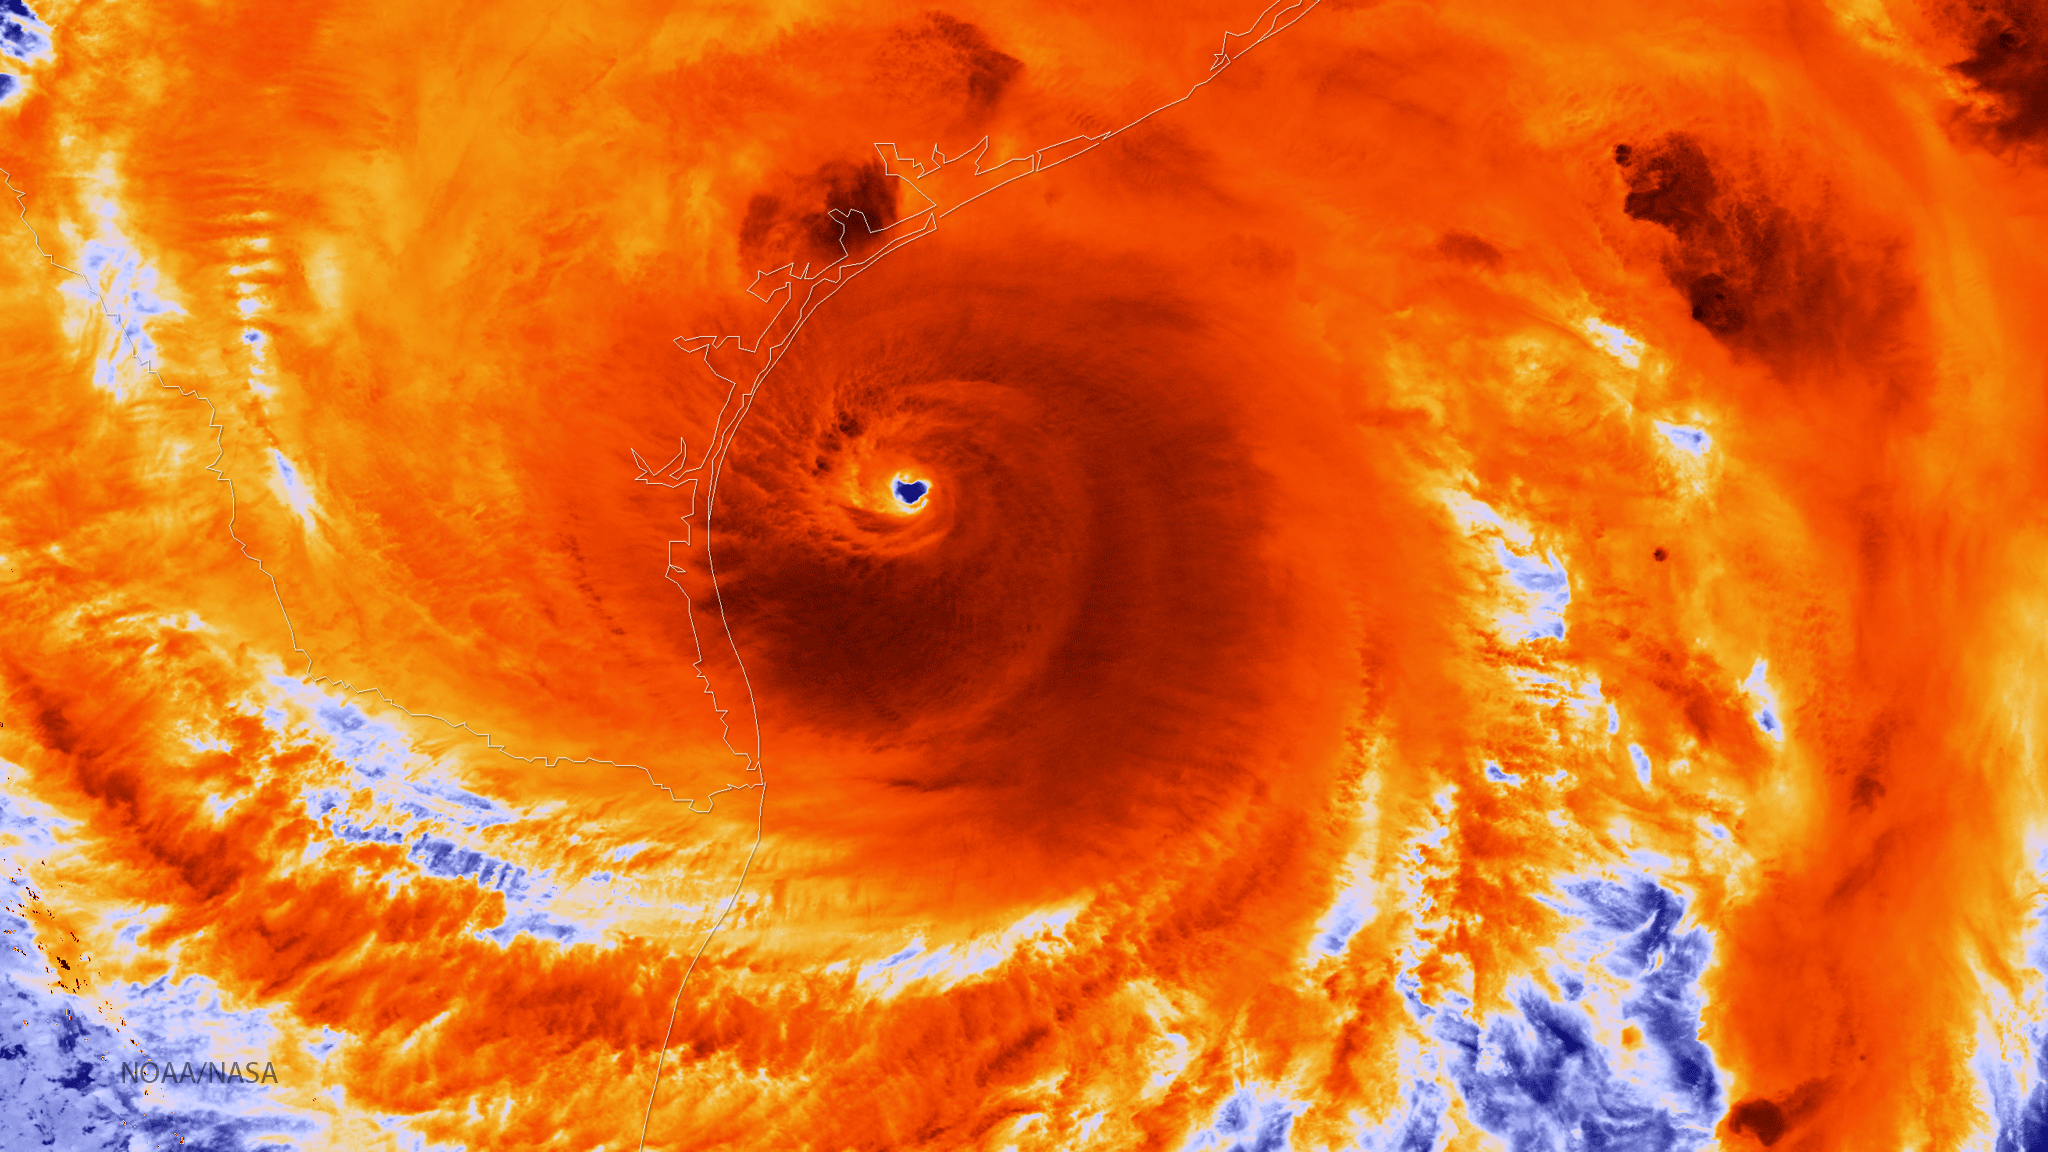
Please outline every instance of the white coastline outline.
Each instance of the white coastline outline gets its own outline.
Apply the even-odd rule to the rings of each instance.
[[[643,1152],[681,999],[697,963],[738,902],[762,838],[767,787],[758,716],[751,685],[720,594],[711,547],[711,515],[722,470],[733,441],[762,386],[809,319],[850,280],[891,253],[936,231],[939,220],[1008,184],[1078,158],[1157,115],[1190,100],[1238,58],[1306,16],[1322,0],[1273,0],[1244,33],[1227,33],[1206,74],[1179,97],[1099,135],[1074,136],[986,169],[980,165],[989,145],[987,136],[958,156],[947,157],[934,145],[930,166],[902,156],[893,143],[874,144],[888,176],[902,181],[929,205],[877,231],[858,210],[832,210],[829,216],[840,223],[842,257],[818,272],[794,272],[794,262],[757,275],[749,293],[769,304],[782,297],[750,347],[737,335],[678,337],[673,342],[687,354],[700,356],[707,370],[727,385],[726,397],[712,425],[710,447],[690,466],[687,441],[680,441],[677,453],[659,466],[650,466],[637,450],[630,450],[641,483],[692,489],[681,540],[671,540],[665,577],[684,594],[694,632],[695,601],[676,576],[689,570],[675,559],[676,545],[700,553],[726,644],[733,655],[754,721],[755,753],[748,764],[759,790],[755,839],[732,895],[687,967],[673,1002],[657,1062],[637,1152]],[[973,160],[972,177],[997,176],[1016,165],[1018,169],[946,207],[918,186],[918,182],[964,161]],[[743,393],[739,382],[712,364],[711,352],[729,346],[750,357],[765,355]],[[905,230],[857,262],[845,248],[846,229],[857,216],[870,236]],[[777,333],[800,283],[808,287],[785,331]],[[716,701],[715,689],[703,671],[701,643],[696,672]],[[702,491],[702,533],[691,530]],[[781,280],[763,292],[763,281]]]
[[[1308,15],[1322,0],[1273,0],[1244,33],[1227,32],[1205,75],[1180,96],[1102,134],[1074,136],[988,168],[981,166],[989,144],[987,136],[963,153],[948,158],[934,145],[930,165],[903,156],[892,143],[874,144],[887,175],[908,185],[928,206],[876,231],[858,210],[836,210],[830,215],[841,224],[842,257],[818,272],[793,272],[793,263],[758,275],[749,293],[768,303],[783,297],[749,348],[738,335],[678,337],[673,342],[687,354],[701,355],[707,369],[729,386],[713,425],[712,447],[695,466],[687,466],[687,444],[660,467],[650,467],[637,451],[630,451],[641,482],[675,488],[705,484],[702,556],[725,639],[740,672],[754,731],[752,754],[731,746],[729,721],[703,665],[704,651],[694,616],[694,601],[674,575],[688,570],[674,561],[674,546],[693,547],[690,519],[698,511],[693,491],[681,541],[669,541],[670,562],[664,574],[685,595],[697,657],[691,666],[709,696],[728,751],[747,760],[752,783],[725,785],[706,794],[704,809],[659,781],[645,765],[595,757],[521,756],[487,732],[433,713],[412,711],[377,686],[359,688],[344,679],[314,675],[314,656],[300,642],[278,580],[237,531],[239,507],[234,480],[223,472],[225,426],[212,399],[202,391],[169,382],[138,341],[128,340],[138,366],[159,387],[205,404],[217,452],[204,468],[229,489],[228,537],[268,582],[286,628],[291,651],[305,660],[304,682],[374,697],[412,719],[433,720],[483,740],[486,747],[517,761],[544,766],[592,764],[639,769],[652,785],[700,816],[715,810],[715,797],[729,791],[757,789],[755,835],[734,889],[693,954],[673,999],[637,1147],[643,1152],[667,1051],[686,985],[713,938],[737,906],[763,837],[767,780],[761,769],[762,739],[752,689],[719,592],[710,546],[710,515],[730,445],[763,384],[809,319],[851,279],[892,252],[935,231],[939,220],[1008,184],[1069,162],[1193,97],[1238,58]],[[0,167],[0,184],[16,198],[19,220],[50,267],[77,277],[113,328],[117,358],[130,317],[115,310],[93,276],[63,264],[42,243],[26,212],[26,191],[12,184],[12,172]],[[971,178],[1001,177],[949,205],[943,205],[918,184],[965,161],[973,161]],[[749,357],[767,353],[746,390],[711,363],[710,352],[730,345]],[[879,249],[855,262],[845,250],[846,228],[858,216],[870,236],[901,230]],[[800,283],[809,285],[785,332],[775,334]],[[779,276],[782,282],[763,292],[761,282]]]

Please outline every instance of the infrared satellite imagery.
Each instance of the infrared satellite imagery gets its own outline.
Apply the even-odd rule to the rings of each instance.
[[[0,0],[0,1152],[2048,1152],[2048,0],[1104,0],[462,0]]]

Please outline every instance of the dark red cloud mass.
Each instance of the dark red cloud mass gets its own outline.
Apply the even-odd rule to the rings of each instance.
[[[0,7],[0,161],[22,214],[0,234],[0,862],[8,873],[0,1073],[41,1142],[65,1148],[1137,1149],[2048,1148],[2043,959],[2044,480],[2046,16],[2036,5],[1323,3],[1185,7],[55,5]]]

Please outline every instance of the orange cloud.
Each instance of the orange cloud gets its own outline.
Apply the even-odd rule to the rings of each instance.
[[[354,1148],[1311,1148],[2027,1146],[2044,1104],[2038,943],[2042,346],[2040,14],[2024,7],[1323,4],[1267,8],[752,6],[37,8],[12,20],[0,161],[23,211],[0,235],[5,504],[0,506],[0,743],[14,1019],[51,1131]],[[274,1061],[279,1083],[233,1096],[119,1082],[120,1062],[243,1059]]]

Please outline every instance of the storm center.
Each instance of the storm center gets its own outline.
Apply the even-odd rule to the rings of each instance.
[[[921,507],[930,489],[930,483],[925,480],[898,476],[892,480],[893,491],[896,498],[906,509],[915,510]]]

